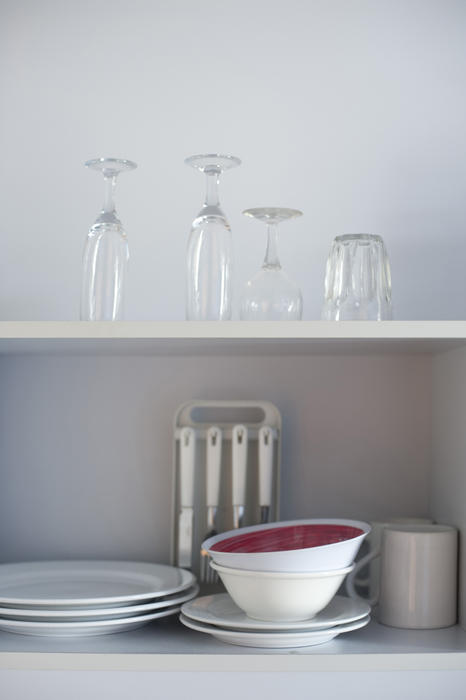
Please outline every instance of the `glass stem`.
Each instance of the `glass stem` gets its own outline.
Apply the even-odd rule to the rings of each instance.
[[[267,247],[263,267],[270,268],[281,268],[280,262],[278,258],[278,249],[277,245],[278,241],[278,234],[277,225],[273,224],[267,224]]]
[[[219,207],[218,183],[219,185],[219,173],[215,172],[206,172],[206,193],[205,206],[212,207]]]
[[[115,212],[114,194],[116,182],[116,176],[114,175],[112,176],[104,176],[105,187],[104,196],[104,202],[103,206],[102,213],[106,214],[110,214]]]

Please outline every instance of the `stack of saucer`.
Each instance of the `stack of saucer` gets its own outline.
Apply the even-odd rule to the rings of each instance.
[[[135,629],[157,619],[176,614],[180,611],[181,604],[194,598],[199,593],[195,578],[191,572],[171,566],[139,562],[117,561],[71,561],[29,562],[0,565],[0,630],[30,635],[62,637],[90,636],[108,634]]]
[[[202,597],[182,605],[180,620],[185,626],[197,631],[209,634],[221,641],[242,646],[269,648],[286,648],[310,646],[324,643],[341,634],[364,627],[370,620],[370,607],[367,603],[337,595],[332,600],[327,607],[311,619],[292,622],[271,622],[250,618],[235,604],[229,595],[225,593]]]

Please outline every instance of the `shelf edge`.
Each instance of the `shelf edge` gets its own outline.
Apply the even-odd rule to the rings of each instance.
[[[280,654],[202,654],[74,653],[24,652],[1,652],[0,657],[0,670],[74,670],[175,672],[186,671],[211,672],[303,672],[348,671],[411,671],[434,670],[466,670],[466,652],[387,653],[309,654],[296,652]]]

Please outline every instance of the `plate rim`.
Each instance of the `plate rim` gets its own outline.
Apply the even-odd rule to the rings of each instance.
[[[305,629],[318,631],[320,629],[330,629],[336,626],[353,622],[363,618],[371,613],[371,606],[363,601],[356,601],[345,596],[340,596],[336,595],[329,604],[330,605],[336,598],[351,601],[352,605],[359,602],[365,611],[344,621],[313,624],[313,621],[319,614],[309,620],[293,622],[272,622],[250,619],[252,624],[248,627],[246,622],[239,625],[223,621],[211,622],[191,614],[190,610],[187,614],[184,609],[194,605],[196,601],[200,601],[205,598],[214,598],[217,596],[225,596],[226,599],[232,599],[227,593],[219,593],[208,596],[197,597],[195,600],[188,601],[182,605],[181,611],[183,615],[195,621],[226,629],[234,629],[253,632],[256,631],[299,631]],[[305,623],[311,623],[310,627],[305,627]],[[295,628],[294,625],[300,625]]]
[[[363,628],[372,620],[369,614],[360,619],[348,624],[326,628],[318,630],[306,630],[286,632],[286,630],[266,631],[254,631],[226,629],[219,627],[204,625],[188,618],[181,613],[179,617],[181,623],[195,631],[202,632],[212,635],[221,634],[227,638],[243,636],[251,640],[254,638],[261,640],[270,640],[277,639],[282,636],[286,637],[289,641],[294,637],[299,640],[315,638],[326,633],[330,634],[334,637],[344,633]],[[205,626],[205,630],[200,628]]]
[[[130,617],[140,616],[146,612],[167,609],[175,605],[180,605],[191,600],[196,597],[199,591],[199,585],[196,583],[189,589],[175,593],[172,599],[161,601],[157,599],[151,602],[119,607],[90,608],[60,609],[48,610],[44,608],[26,608],[20,609],[9,607],[0,607],[0,621],[13,620],[28,622],[52,622],[60,620],[64,623],[80,620],[70,618],[92,618],[87,621],[98,620],[100,616],[109,620],[115,615],[119,615],[123,617],[112,619],[125,619],[124,614],[134,612]],[[42,618],[42,620],[33,619],[31,618]]]
[[[179,604],[151,614],[109,620],[62,622],[46,622],[14,620],[10,620],[0,619],[0,629],[5,629],[5,624],[18,630],[28,627],[38,630],[41,628],[51,628],[52,631],[57,631],[69,628],[78,631],[89,627],[93,629],[100,628],[105,628],[120,625],[118,624],[129,625],[138,622],[142,624],[156,619],[170,616],[175,614],[181,610]]]
[[[74,607],[80,609],[86,606],[107,606],[147,600],[174,594],[193,586],[196,581],[194,574],[188,570],[166,564],[151,562],[140,562],[129,560],[93,560],[71,559],[69,560],[50,560],[27,562],[14,562],[0,564],[0,580],[6,568],[17,568],[40,567],[55,566],[66,570],[67,567],[92,566],[104,565],[104,569],[113,567],[117,568],[122,565],[129,567],[155,567],[182,572],[184,579],[179,585],[162,589],[124,595],[91,597],[52,599],[40,598],[20,598],[16,596],[2,596],[0,585],[0,606],[5,607],[20,607],[32,609],[50,606],[55,609],[69,607]],[[146,575],[151,575],[149,570]]]

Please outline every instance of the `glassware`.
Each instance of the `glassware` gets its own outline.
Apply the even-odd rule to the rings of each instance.
[[[325,298],[322,314],[323,320],[388,320],[392,318],[391,294],[391,278],[389,262],[383,239],[379,235],[361,234],[347,234],[335,238],[327,261],[325,281]]]
[[[114,190],[118,173],[132,170],[138,166],[130,160],[111,158],[102,158],[86,161],[85,166],[103,173],[105,187],[104,202],[101,212],[89,231],[84,251],[81,299],[81,320],[99,321],[104,320],[121,320],[123,312],[123,297],[129,252],[126,234],[120,221],[116,215],[114,201]]]
[[[240,306],[240,320],[300,320],[302,316],[302,296],[299,288],[287,275],[281,267],[277,252],[278,224],[283,221],[300,216],[302,212],[294,209],[265,207],[244,210],[243,214],[264,222],[267,226],[267,247],[264,261],[261,270],[245,285]]]
[[[219,203],[218,192],[219,176],[223,171],[241,165],[240,159],[229,155],[209,154],[192,156],[184,160],[186,164],[206,174],[206,197],[205,202],[198,216],[194,219],[188,241],[187,254],[187,283],[186,314],[187,320],[227,320],[231,319],[232,252],[231,229]]]

